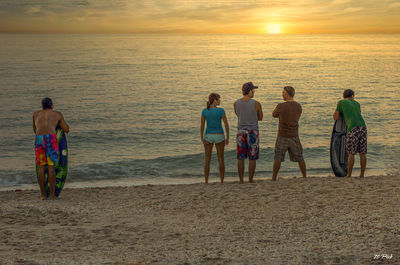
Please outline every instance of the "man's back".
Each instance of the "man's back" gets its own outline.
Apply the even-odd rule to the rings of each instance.
[[[59,112],[51,110],[52,109],[48,109],[44,110],[36,111],[33,116],[35,128],[35,134],[38,135],[42,135],[55,134],[56,132],[56,127],[58,124],[61,118],[61,114]]]
[[[356,127],[361,126],[366,126],[365,122],[361,114],[361,108],[359,103],[353,99],[343,99],[338,102],[337,109],[344,117],[344,119],[348,128],[347,127],[347,132],[350,132],[350,130]]]
[[[258,132],[258,116],[256,106],[257,102],[253,99],[248,100],[246,101],[242,99],[238,99],[236,102],[235,109],[236,113],[238,117],[238,130],[244,130],[242,129],[253,130],[257,130]]]
[[[279,128],[278,135],[282,137],[294,137],[298,136],[298,122],[300,118],[302,111],[302,107],[298,102],[294,101],[288,101],[278,104],[273,114],[274,117],[279,117]]]

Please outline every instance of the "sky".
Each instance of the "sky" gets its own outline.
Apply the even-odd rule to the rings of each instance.
[[[400,0],[269,0],[137,0],[0,0],[0,33],[17,33],[21,32],[34,33],[209,33],[242,34],[276,34],[280,33],[295,34],[330,33],[400,33]]]

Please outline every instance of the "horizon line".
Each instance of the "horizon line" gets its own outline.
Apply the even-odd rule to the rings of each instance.
[[[392,32],[315,32],[299,33],[295,32],[291,33],[281,33],[273,34],[269,33],[241,32],[234,33],[230,32],[176,32],[157,31],[139,32],[86,32],[64,31],[4,31],[0,31],[0,34],[34,34],[41,35],[39,34],[48,35],[71,34],[81,35],[85,34],[90,35],[143,35],[147,34],[174,35],[269,35],[273,36],[286,35],[380,35],[378,34],[393,35],[400,34],[400,31]]]

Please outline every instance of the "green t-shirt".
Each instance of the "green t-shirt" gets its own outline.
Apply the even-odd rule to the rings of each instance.
[[[361,111],[360,104],[356,101],[352,99],[343,99],[338,102],[336,110],[342,114],[344,118],[345,122],[347,126],[347,134],[352,128],[363,126],[361,127],[366,127],[365,121],[361,115]]]

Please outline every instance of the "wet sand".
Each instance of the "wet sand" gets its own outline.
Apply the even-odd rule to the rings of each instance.
[[[276,182],[264,181],[241,185],[236,182],[204,184],[169,185],[154,185],[127,187],[65,189],[58,200],[40,201],[38,190],[0,191],[0,264],[317,264],[400,264],[400,177],[396,175],[346,179],[333,177],[325,178],[310,178],[280,179]]]

